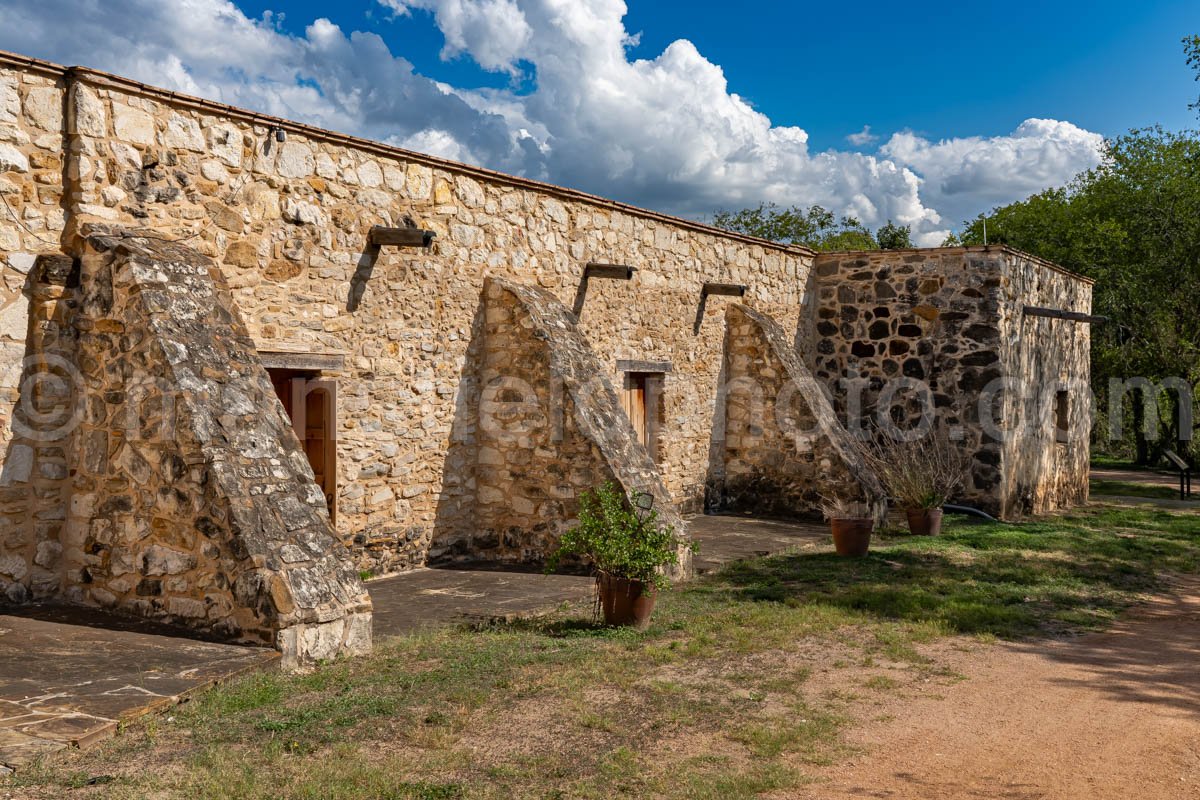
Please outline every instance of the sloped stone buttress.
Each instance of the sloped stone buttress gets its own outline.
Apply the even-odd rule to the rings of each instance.
[[[85,237],[71,322],[76,337],[72,379],[78,400],[78,419],[62,437],[70,474],[69,496],[55,556],[59,595],[69,601],[165,621],[235,641],[273,645],[282,651],[287,666],[371,649],[371,603],[346,550],[333,531],[320,489],[218,268],[198,252],[150,235],[103,229]]]
[[[475,475],[477,494],[474,532],[451,551],[463,557],[540,564],[577,517],[579,495],[607,481],[614,481],[628,492],[648,492],[655,497],[659,520],[682,534],[686,527],[646,448],[639,442],[599,359],[578,329],[574,315],[553,295],[544,289],[489,277],[484,288],[485,325]],[[690,549],[681,549],[676,578],[690,573]]]
[[[862,501],[870,504],[878,520],[886,513],[886,494],[877,477],[861,457],[847,431],[838,422],[829,399],[803,363],[781,327],[767,315],[741,304],[730,305],[726,317],[725,453],[722,504],[725,509],[769,515],[805,516],[818,514],[823,497]]]

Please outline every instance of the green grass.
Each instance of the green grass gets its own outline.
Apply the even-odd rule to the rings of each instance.
[[[954,646],[1101,628],[1144,595],[1164,589],[1162,573],[1200,570],[1200,516],[1158,509],[1091,509],[1017,526],[950,521],[940,538],[881,537],[864,559],[841,559],[825,548],[745,561],[663,595],[648,631],[614,630],[592,625],[583,607],[542,619],[476,629],[453,627],[381,642],[372,656],[324,666],[307,675],[255,674],[215,689],[184,706],[91,751],[66,753],[18,775],[10,782],[20,797],[203,798],[349,800],[372,798],[749,798],[810,783],[820,766],[845,756],[844,727],[880,715],[879,702],[938,686],[951,693],[958,676],[939,663],[931,644],[952,635],[973,637]]]
[[[1092,453],[1090,457],[1091,466],[1098,468],[1129,470],[1146,470],[1147,467],[1136,464],[1126,456],[1096,453]]]
[[[1099,496],[1118,496],[1139,497],[1155,499],[1179,499],[1179,490],[1166,486],[1105,479],[1092,479],[1090,483],[1091,494]]]

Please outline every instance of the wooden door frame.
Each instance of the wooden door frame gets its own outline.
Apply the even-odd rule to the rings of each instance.
[[[319,486],[326,501],[331,523],[336,524],[337,516],[337,444],[338,440],[337,397],[337,381],[311,371],[286,368],[268,368],[274,385],[277,380],[286,386],[289,401],[284,409],[289,415],[292,428],[307,459],[308,455],[307,430],[307,402],[311,394],[320,393],[324,421],[322,443],[322,470],[324,484]]]
[[[663,400],[665,372],[633,369],[623,371],[621,384],[622,390],[621,400],[623,408],[635,433],[638,433],[638,425],[633,419],[627,404],[626,399],[630,391],[629,384],[632,379],[640,382],[642,391],[641,404],[645,440],[643,444],[651,458],[656,464],[659,462],[661,443],[660,433],[662,428]]]

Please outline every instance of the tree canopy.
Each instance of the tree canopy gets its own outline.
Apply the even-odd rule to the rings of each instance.
[[[897,226],[890,220],[876,232],[876,239],[880,248],[886,250],[910,249],[914,247],[911,237],[911,226]]]
[[[1171,132],[1156,127],[1133,131],[1106,143],[1102,165],[1077,177],[1068,187],[1049,190],[982,215],[967,224],[961,236],[964,245],[983,244],[985,219],[988,242],[1010,244],[1095,279],[1094,312],[1109,318],[1109,323],[1093,330],[1093,385],[1099,398],[1106,398],[1109,378],[1145,377],[1156,382],[1176,377],[1193,386],[1200,380],[1200,139],[1194,131]],[[1138,457],[1144,461],[1154,452],[1153,443],[1138,440]],[[1167,431],[1173,440],[1188,435],[1171,427]],[[1160,398],[1174,411],[1175,397]]]
[[[724,229],[774,241],[805,246],[818,251],[851,250],[873,250],[880,249],[875,237],[858,219],[848,216],[837,217],[820,205],[814,205],[806,209],[796,206],[785,208],[772,204],[761,204],[754,208],[747,208],[737,211],[719,211],[714,216],[713,225]]]

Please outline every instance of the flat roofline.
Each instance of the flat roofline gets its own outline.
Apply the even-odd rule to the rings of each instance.
[[[338,144],[419,163],[495,183],[533,190],[568,200],[581,202],[706,234],[759,246],[793,255],[816,255],[815,251],[803,246],[785,244],[727,230],[565,187],[499,172],[324,129],[298,122],[164,89],[109,73],[82,66],[67,67],[47,61],[0,50],[0,64],[14,66],[54,77],[64,77],[101,86],[107,84],[122,91],[154,98],[170,104],[218,114],[253,124],[279,128],[313,139]]]
[[[956,254],[1000,252],[1032,261],[1051,270],[1089,285],[1095,285],[1095,279],[1076,273],[1048,260],[1006,244],[995,245],[985,245],[921,248],[909,248],[890,250],[843,250],[819,252],[815,257],[836,256],[842,257],[858,255],[865,256],[884,253],[905,254]]]

